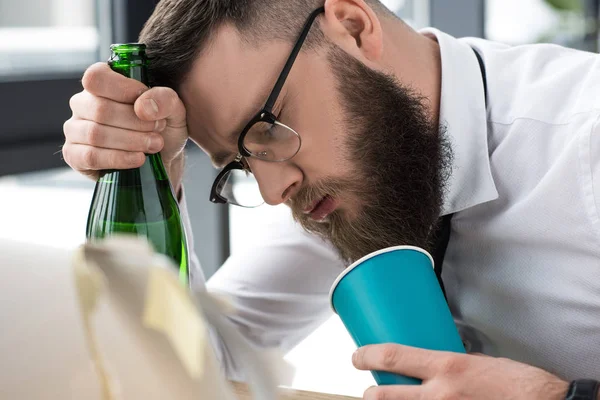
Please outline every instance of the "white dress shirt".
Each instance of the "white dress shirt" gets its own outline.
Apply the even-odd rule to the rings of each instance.
[[[456,39],[435,29],[426,29],[421,32],[436,38],[441,48],[442,78],[440,121],[446,125],[455,155],[452,177],[444,204],[444,214],[454,213],[451,235],[444,264],[443,275],[450,307],[469,350],[510,358],[543,368],[565,379],[600,378],[600,130],[597,123],[600,112],[600,59],[598,55],[546,44],[512,47],[475,38]],[[232,255],[208,283],[208,289],[227,293],[237,301],[241,311],[235,322],[250,340],[259,346],[290,349],[329,316],[328,294],[331,284],[344,267],[329,244],[304,232],[290,217],[281,220],[250,250]],[[229,374],[236,378],[238,369],[234,359],[215,337],[217,352]],[[487,74],[488,99],[486,105],[480,68],[472,48],[476,49],[483,59]],[[192,270],[193,285],[201,291],[205,283],[195,255]],[[183,201],[182,210],[186,221],[186,207]]]

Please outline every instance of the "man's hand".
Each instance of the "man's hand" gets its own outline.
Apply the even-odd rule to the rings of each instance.
[[[127,78],[116,72],[112,71],[106,63],[97,63],[87,69],[82,80],[84,90],[71,98],[70,105],[73,115],[64,125],[65,143],[62,150],[64,159],[70,167],[96,180],[99,170],[137,168],[145,162],[145,155],[160,152],[168,172],[178,166],[188,135],[186,121],[186,112],[183,104],[175,92],[167,87],[155,87],[150,89],[140,82]]]
[[[508,400],[527,399],[564,400],[568,387],[568,383],[553,375],[538,368],[502,358],[497,358],[481,355],[471,355],[427,350],[394,344],[364,346],[353,354],[353,365],[360,370],[370,370],[385,371],[413,377],[424,380],[421,386],[396,385],[371,387],[364,392],[364,400],[439,399],[489,399]]]

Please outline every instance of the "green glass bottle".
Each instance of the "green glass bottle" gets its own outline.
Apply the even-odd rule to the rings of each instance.
[[[88,217],[86,233],[88,240],[94,240],[118,233],[124,233],[147,237],[156,251],[170,257],[179,268],[179,279],[184,284],[188,284],[189,280],[187,242],[176,199],[161,158],[159,154],[149,154],[141,167],[133,169],[103,171],[96,184]],[[148,85],[148,61],[144,44],[132,43],[111,45],[111,56],[108,63],[113,70]]]

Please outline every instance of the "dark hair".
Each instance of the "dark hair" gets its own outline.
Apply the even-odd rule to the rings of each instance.
[[[147,45],[147,52],[151,60],[150,65],[151,86],[168,86],[177,91],[191,69],[194,61],[208,45],[215,30],[223,24],[230,23],[240,32],[242,39],[251,46],[267,39],[290,41],[295,40],[309,14],[318,7],[323,5],[323,0],[160,0],[140,34],[139,41]],[[325,40],[316,22],[302,49],[310,49],[320,45]],[[377,0],[365,0],[378,14],[392,13]]]

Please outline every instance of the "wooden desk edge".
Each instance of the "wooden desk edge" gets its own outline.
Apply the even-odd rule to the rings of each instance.
[[[310,392],[290,389],[284,388],[280,388],[280,400],[357,400],[357,398],[330,394]],[[229,382],[231,383],[235,393],[239,398],[239,400],[250,400],[251,398],[247,384],[238,382]]]

